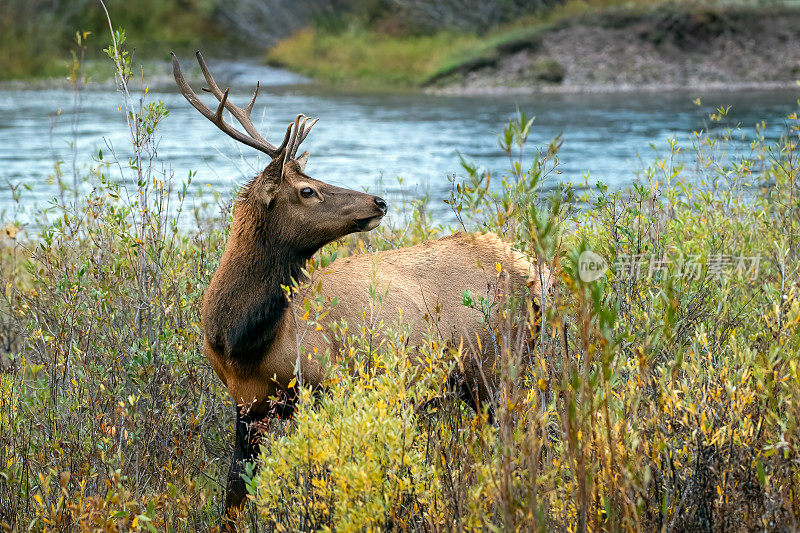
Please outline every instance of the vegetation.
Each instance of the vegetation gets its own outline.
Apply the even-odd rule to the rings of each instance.
[[[362,29],[333,34],[308,28],[279,43],[270,50],[268,57],[270,62],[322,80],[338,83],[357,83],[362,86],[384,87],[388,85],[404,87],[416,86],[424,82],[428,72],[434,71],[454,53],[478,42],[477,37],[466,34],[440,33],[428,36],[389,37],[378,32]]]
[[[303,30],[293,33],[270,48],[267,54],[268,61],[318,79],[335,83],[371,87],[409,88],[431,85],[451,77],[457,78],[475,70],[494,65],[507,55],[524,50],[536,51],[549,33],[570,24],[583,24],[589,27],[608,28],[630,28],[631,36],[642,37],[642,31],[649,31],[648,40],[681,39],[685,17],[700,24],[689,32],[736,32],[735,24],[727,29],[726,14],[735,13],[737,21],[792,5],[782,2],[746,2],[681,0],[677,1],[645,0],[630,1],[610,0],[573,0],[524,3],[526,8],[493,19],[494,23],[487,26],[457,16],[457,12],[470,12],[470,0],[435,1],[397,1],[397,5],[430,6],[418,13],[400,10],[384,10],[366,17],[316,19]],[[556,58],[532,66],[532,79],[559,84],[565,73]],[[431,11],[430,4],[441,7],[426,18],[420,16]],[[501,5],[496,2],[481,2],[483,6]]]
[[[248,477],[257,516],[242,524],[242,529],[431,530],[471,529],[604,530],[768,529],[798,521],[800,410],[800,261],[800,117],[789,115],[785,139],[768,145],[757,129],[744,156],[729,149],[743,133],[726,126],[724,108],[712,114],[708,130],[693,133],[687,147],[673,139],[629,191],[611,191],[599,183],[580,196],[568,185],[543,193],[558,164],[559,139],[535,151],[525,148],[533,123],[523,114],[509,124],[499,141],[509,157],[509,172],[498,181],[464,161],[465,180],[454,180],[448,204],[463,228],[497,232],[558,273],[559,284],[543,298],[542,314],[524,303],[465,293],[462,302],[481,316],[506,305],[506,322],[494,326],[499,365],[486,371],[495,388],[492,417],[454,400],[440,340],[434,336],[420,349],[424,367],[410,366],[402,324],[373,323],[369,330],[339,329],[349,358],[331,366],[326,392],[318,397],[304,389],[294,420],[266,426],[260,471]],[[10,188],[20,212],[6,213],[1,267],[3,307],[0,336],[7,350],[0,385],[0,524],[7,531],[203,530],[220,518],[234,409],[202,354],[198,302],[218,259],[230,209],[223,201],[222,217],[181,209],[186,193],[154,158],[159,123],[169,117],[163,103],[128,92],[131,62],[120,31],[107,52],[114,61],[131,132],[129,154],[98,153],[91,170],[71,185],[58,164],[52,177],[62,193],[35,213],[36,224],[24,225],[24,185]],[[423,214],[431,210],[421,201],[408,219],[328,246],[315,259],[318,265],[367,247],[381,249],[416,243],[446,232]],[[324,315],[309,302],[308,321]]]
[[[160,101],[148,102],[146,92],[136,97],[126,89],[133,68],[123,32],[116,32],[108,53],[115,65],[130,129],[129,155],[99,152],[88,175],[65,175],[59,162],[52,177],[61,194],[32,214],[24,204],[25,183],[12,185],[14,213],[4,215],[2,336],[5,346],[0,396],[2,417],[0,459],[0,524],[7,530],[106,530],[149,529],[183,521],[198,528],[215,518],[213,507],[204,505],[218,476],[221,437],[230,414],[217,381],[204,366],[198,343],[198,303],[222,237],[220,230],[190,231],[181,228],[186,187],[174,191],[173,176],[155,167],[156,128],[170,113]]]
[[[520,323],[506,323],[495,333],[503,363],[487,372],[497,391],[493,423],[456,401],[447,381],[439,338],[423,348],[424,371],[410,368],[401,329],[384,323],[385,341],[377,342],[373,331],[346,332],[352,359],[332,370],[330,392],[315,403],[307,390],[294,420],[285,430],[267,429],[261,469],[249,484],[262,518],[278,530],[397,528],[403,530],[497,529],[502,530],[762,530],[797,521],[798,366],[800,310],[798,276],[798,114],[791,114],[786,139],[776,146],[765,145],[756,133],[750,155],[735,161],[721,155],[736,132],[718,126],[726,112],[722,108],[711,116],[714,132],[697,132],[692,136],[691,163],[682,158],[683,149],[673,140],[629,192],[611,192],[599,184],[583,199],[589,207],[573,211],[572,192],[562,189],[544,206],[536,195],[557,151],[557,142],[538,152],[529,168],[520,154],[531,123],[523,116],[509,125],[501,141],[510,155],[511,170],[499,190],[488,189],[488,176],[466,165],[469,180],[455,185],[450,204],[467,227],[500,232],[559,271],[562,285],[548,298],[543,330],[529,314],[524,336],[538,336],[537,346],[529,350],[518,335]],[[500,303],[464,294],[464,303],[480,312]],[[378,235],[372,246],[397,245],[396,233],[386,240]],[[606,264],[592,277],[586,259]]]
[[[371,37],[372,32],[411,36],[434,35],[443,23],[448,31],[473,35],[491,25],[507,21],[511,16],[540,9],[549,0],[513,0],[487,3],[474,0],[403,1],[387,0],[182,0],[127,2],[120,0],[106,0],[106,5],[114,14],[115,19],[140,46],[137,53],[142,59],[165,58],[169,49],[186,50],[211,42],[216,44],[217,55],[225,55],[231,51],[250,56],[260,54],[279,40],[309,26],[337,34],[348,28],[368,28],[366,42],[350,41],[346,53],[360,53],[363,59],[370,60],[363,52],[380,41]],[[64,51],[75,47],[76,29],[84,38],[106,32],[106,15],[98,0],[76,0],[69,2],[48,2],[44,0],[6,0],[0,6],[0,48],[5,52],[0,58],[0,80],[30,77],[59,76],[65,57]],[[381,59],[420,63],[430,51],[462,45],[447,43],[450,35],[444,34],[428,39],[422,38],[411,44],[412,39],[405,39],[410,48],[403,50],[404,39],[390,44],[399,48],[396,52],[384,46],[378,55]],[[428,71],[428,66],[418,65],[410,70],[415,73]],[[368,75],[372,66],[365,66],[362,76]],[[302,47],[293,54],[312,52]],[[88,60],[96,59],[91,47]],[[330,71],[327,77],[336,78]]]
[[[569,21],[582,20],[589,25],[610,26],[633,23],[631,18],[651,14],[721,13],[730,8],[757,12],[793,5],[785,0],[770,1],[692,0],[635,0],[507,0],[492,2],[477,0],[149,0],[134,3],[118,0],[108,0],[106,4],[134,41],[142,44],[136,52],[139,59],[164,60],[169,50],[184,51],[213,43],[216,55],[265,55],[268,61],[326,81],[372,87],[417,87],[494,62],[512,51],[536,47],[546,32]],[[85,48],[86,39],[105,32],[106,16],[98,0],[77,0],[69,2],[48,2],[44,0],[5,0],[0,7],[0,80],[31,77],[60,76],[69,48],[78,54],[88,51],[89,73],[104,77],[112,75],[101,67],[95,72],[93,47]],[[541,81],[558,82],[564,75],[556,59],[545,65],[535,65],[533,77]],[[76,43],[76,29],[82,42]],[[654,24],[649,19],[640,24]]]
[[[76,31],[91,39],[108,31],[106,16],[98,0],[72,0],[68,2],[52,2],[44,0],[4,0],[0,4],[0,59],[0,80],[28,77],[62,76],[65,58],[64,51],[72,49],[79,53],[81,47],[75,43]],[[134,41],[141,44],[138,51],[140,57],[151,56],[165,58],[172,47],[184,48],[197,47],[199,43],[211,41],[223,42],[230,41],[213,18],[215,4],[210,0],[179,1],[147,0],[132,2],[121,0],[107,0],[106,4],[119,24],[125,28]],[[89,47],[89,59],[98,59],[94,52],[97,47]]]
[[[184,50],[214,41],[218,55],[232,49],[250,56],[261,53],[282,38],[310,26],[337,34],[346,28],[381,26],[375,32],[366,30],[344,43],[334,42],[344,54],[359,54],[336,63],[347,64],[365,61],[357,74],[362,77],[383,73],[386,67],[370,59],[398,61],[399,73],[387,81],[430,70],[428,54],[433,50],[442,50],[433,56],[441,56],[454,48],[464,48],[460,38],[450,44],[451,34],[436,35],[429,27],[420,25],[420,20],[436,23],[427,13],[426,5],[438,3],[405,1],[403,6],[391,0],[238,0],[227,2],[213,0],[125,2],[121,0],[107,0],[106,5],[114,14],[115,19],[140,46],[137,53],[140,58],[164,58],[170,49]],[[8,0],[0,4],[0,48],[5,52],[0,58],[0,80],[61,75],[66,50],[81,51],[81,44],[75,44],[76,29],[80,31],[84,42],[88,36],[105,33],[107,23],[103,8],[97,0],[79,0],[68,2],[49,2],[42,0]],[[512,2],[487,3],[474,0],[452,0],[444,12],[471,16],[463,20],[473,22],[466,25],[457,16],[447,28],[452,31],[473,35],[481,21],[503,21],[513,14],[545,5],[538,1],[516,0]],[[320,43],[315,41],[313,49],[308,48],[300,34],[299,49],[292,51],[292,56],[301,59],[317,56]],[[388,41],[385,47],[377,36],[394,25],[408,38]],[[328,79],[341,78],[333,69],[319,74]],[[426,31],[407,31],[412,23]],[[315,62],[312,71],[324,66],[324,62]],[[96,59],[90,47],[88,60]],[[111,76],[101,68],[100,74]],[[333,38],[327,35],[322,40]]]
[[[350,17],[331,25],[330,19],[325,19],[287,37],[271,47],[267,54],[268,61],[316,78],[332,82],[370,86],[413,87],[422,85],[464,65],[479,63],[492,56],[506,43],[532,39],[542,31],[544,23],[587,11],[591,5],[583,0],[570,0],[563,6],[546,9],[548,3],[539,3],[522,18],[512,22],[502,17],[503,24],[487,27],[451,22],[459,10],[458,1],[447,3],[449,8],[437,19],[429,18],[422,25],[422,14],[400,10],[383,10],[366,17]],[[425,2],[409,2],[415,6]],[[470,6],[460,6],[466,12]],[[446,15],[454,11],[453,18]],[[556,6],[562,2],[551,2]]]

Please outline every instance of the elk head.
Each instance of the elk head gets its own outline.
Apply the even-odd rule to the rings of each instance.
[[[282,143],[277,147],[266,140],[254,127],[251,114],[258,92],[258,85],[248,105],[243,109],[228,101],[229,89],[221,91],[210,73],[199,50],[196,56],[208,86],[205,90],[212,93],[220,103],[214,112],[202,102],[184,79],[176,55],[172,54],[173,74],[180,91],[190,104],[230,137],[268,155],[272,159],[266,168],[243,188],[238,201],[231,234],[243,229],[243,225],[270,242],[296,251],[307,259],[319,248],[332,241],[354,232],[371,230],[377,226],[387,211],[387,203],[379,197],[334,186],[312,178],[305,174],[305,166],[309,158],[307,151],[297,156],[297,150],[317,120],[299,114],[288,126]],[[240,131],[223,120],[223,110],[230,112],[242,126],[246,133]]]

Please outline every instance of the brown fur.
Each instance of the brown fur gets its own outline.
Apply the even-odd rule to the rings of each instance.
[[[287,163],[281,180],[276,160],[245,189],[236,207],[229,240],[219,266],[206,293],[203,308],[206,355],[237,404],[252,405],[256,411],[264,409],[264,401],[295,380],[299,338],[306,355],[301,358],[300,376],[305,384],[316,386],[323,380],[325,370],[318,356],[327,354],[334,362],[341,356],[328,328],[318,330],[297,319],[304,311],[292,312],[281,286],[301,277],[301,269],[317,249],[329,242],[360,229],[354,220],[383,217],[371,195],[336,188],[307,177],[295,160]],[[455,347],[462,344],[476,352],[476,333],[481,340],[483,354],[468,354],[491,366],[493,357],[486,349],[491,341],[477,311],[462,305],[462,292],[469,289],[474,297],[483,296],[492,301],[499,289],[516,291],[529,284],[533,295],[540,292],[539,273],[524,257],[495,235],[461,233],[416,246],[344,258],[315,273],[305,289],[291,299],[299,306],[307,295],[318,288],[323,302],[339,301],[329,309],[328,323],[346,320],[352,333],[365,322],[364,310],[370,308],[369,285],[384,295],[380,304],[373,303],[373,312],[386,324],[396,323],[399,317],[411,325],[409,346],[419,345],[430,331]],[[306,185],[312,185],[325,201],[305,202],[297,192]],[[479,387],[478,395],[482,401],[488,392]],[[503,275],[499,275],[495,267],[499,262]],[[476,375],[472,382],[483,382]]]

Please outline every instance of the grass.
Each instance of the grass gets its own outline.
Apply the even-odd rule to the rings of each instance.
[[[322,32],[308,28],[277,44],[268,54],[268,61],[326,81],[341,83],[350,82],[404,87],[415,86],[423,82],[427,73],[434,69],[452,53],[479,42],[476,37],[464,34],[440,33],[430,36],[388,37],[375,31],[360,29],[347,31],[337,34]]]
[[[523,115],[510,122],[499,141],[509,157],[509,173],[493,180],[467,163],[465,180],[454,181],[448,203],[463,228],[496,232],[558,273],[559,282],[539,313],[519,302],[463,296],[464,304],[487,316],[496,308],[497,366],[485,369],[495,397],[493,421],[456,400],[449,381],[454,353],[443,357],[441,339],[433,337],[415,354],[424,366],[411,365],[400,324],[343,324],[338,333],[352,356],[331,366],[327,392],[318,399],[305,389],[293,421],[266,426],[260,472],[250,476],[251,514],[240,530],[564,530],[569,531],[770,529],[800,521],[800,284],[800,120],[796,112],[786,118],[786,137],[767,144],[758,130],[748,133],[750,152],[732,159],[729,144],[745,133],[726,125],[724,109],[716,111],[707,130],[667,143],[628,190],[614,192],[599,184],[579,194],[568,185],[543,194],[556,166],[559,141],[533,150],[526,146],[532,123]],[[23,227],[18,211],[29,210],[20,186],[2,223],[0,339],[4,347],[0,385],[0,525],[5,531],[204,530],[219,519],[232,438],[233,406],[203,355],[198,303],[222,251],[230,208],[188,214],[181,207],[188,191],[157,163],[158,123],[169,118],[166,107],[123,89],[123,105],[129,110],[131,159],[100,153],[74,187],[57,167],[52,178],[62,192],[34,212],[36,224]],[[446,232],[424,215],[432,208],[420,201],[406,220],[326,246],[315,260],[319,264],[367,248],[382,249],[413,244]],[[598,279],[587,278],[587,259],[605,264]],[[130,68],[123,49],[116,57],[123,72]]]

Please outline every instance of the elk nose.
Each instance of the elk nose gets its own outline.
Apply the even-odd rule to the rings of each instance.
[[[374,196],[374,202],[376,206],[380,209],[383,214],[386,214],[388,208],[387,207],[387,203],[381,198],[376,196],[375,198]]]

